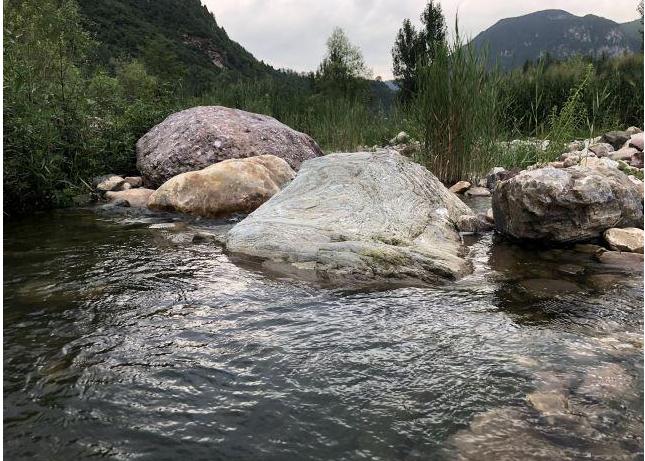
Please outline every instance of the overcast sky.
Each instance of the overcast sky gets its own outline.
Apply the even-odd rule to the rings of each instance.
[[[277,68],[288,68],[298,71],[315,70],[325,53],[325,41],[335,26],[342,26],[352,42],[361,48],[367,64],[373,71],[375,76],[379,75],[386,79],[391,79],[391,49],[397,32],[404,18],[409,18],[418,24],[418,17],[425,4],[426,0],[201,0],[214,14],[219,25],[224,27],[230,37],[241,44],[257,58]],[[636,0],[444,0],[441,4],[449,26],[453,29],[455,14],[459,12],[460,31],[467,36],[473,36],[503,18],[517,16],[545,9],[562,9],[577,15],[596,14],[622,23],[638,18]]]

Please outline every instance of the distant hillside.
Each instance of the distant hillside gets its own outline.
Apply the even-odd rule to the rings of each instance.
[[[621,24],[608,19],[593,15],[579,17],[562,10],[545,10],[518,17],[503,19],[488,29],[477,35],[472,41],[479,49],[488,46],[490,62],[496,61],[504,69],[510,69],[523,65],[526,60],[535,61],[547,53],[559,60],[576,55],[586,55],[599,56],[603,54],[613,56],[627,52],[639,52],[641,48],[641,29],[639,20]]]
[[[224,72],[251,77],[255,77],[275,72],[271,67],[257,60],[239,44],[229,38],[224,29],[219,27],[214,17],[199,0],[78,0],[85,27],[101,43],[98,53],[99,61],[108,67],[118,58],[141,58],[148,67],[157,68],[157,74],[166,75],[171,79],[175,74],[196,88]]]

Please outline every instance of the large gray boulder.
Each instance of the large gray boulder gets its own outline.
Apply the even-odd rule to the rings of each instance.
[[[643,211],[640,193],[637,186],[622,172],[616,169],[603,167],[589,168],[581,166],[574,167],[559,169],[549,167],[524,171],[512,178],[497,185],[492,199],[496,228],[499,232],[515,238],[567,242],[580,241],[601,236],[604,231],[613,227],[642,227]]]
[[[283,159],[296,171],[303,161],[322,155],[322,151],[311,137],[290,128],[271,117],[267,116],[219,106],[201,106],[175,113],[171,115],[140,138],[136,145],[137,167],[144,179],[144,184],[148,187],[157,187],[169,179],[181,173],[198,170],[227,159],[251,157],[266,154],[274,155]]]
[[[284,189],[230,230],[225,241],[228,252],[262,258],[266,267],[335,285],[385,283],[420,285],[458,278],[470,272],[471,266],[463,257],[463,248],[454,223],[463,215],[473,214],[471,210],[452,193],[428,170],[393,151],[387,151],[332,154],[305,162],[294,180]]]

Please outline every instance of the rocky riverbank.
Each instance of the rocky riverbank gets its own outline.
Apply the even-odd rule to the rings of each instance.
[[[624,261],[643,261],[643,133],[637,128],[611,132],[593,140],[573,142],[558,161],[531,166],[523,171],[494,168],[476,184],[463,180],[446,189],[431,172],[407,158],[420,147],[402,132],[390,141],[391,146],[363,152],[333,154],[322,157],[314,141],[268,117],[217,107],[201,107],[174,114],[144,136],[136,147],[142,177],[104,176],[93,181],[95,189],[110,206],[176,212],[207,218],[246,217],[217,239],[231,254],[263,260],[265,267],[299,277],[341,285],[349,280],[358,283],[426,284],[453,280],[471,272],[463,236],[494,231],[505,238],[556,245],[592,242],[599,245],[594,252],[596,259],[614,265]],[[477,214],[457,198],[460,194],[468,198],[489,198],[491,206]],[[142,185],[157,185],[155,190]]]

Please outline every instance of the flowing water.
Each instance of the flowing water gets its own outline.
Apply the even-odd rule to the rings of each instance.
[[[370,460],[643,459],[643,295],[642,274],[604,267],[588,254],[570,249],[522,248],[488,235],[467,240],[475,272],[461,281],[434,288],[402,288],[365,291],[333,289],[271,275],[252,265],[236,265],[213,241],[194,239],[194,229],[155,225],[178,217],[96,213],[88,210],[67,210],[4,225],[4,459],[73,460],[91,458],[171,460]]]

